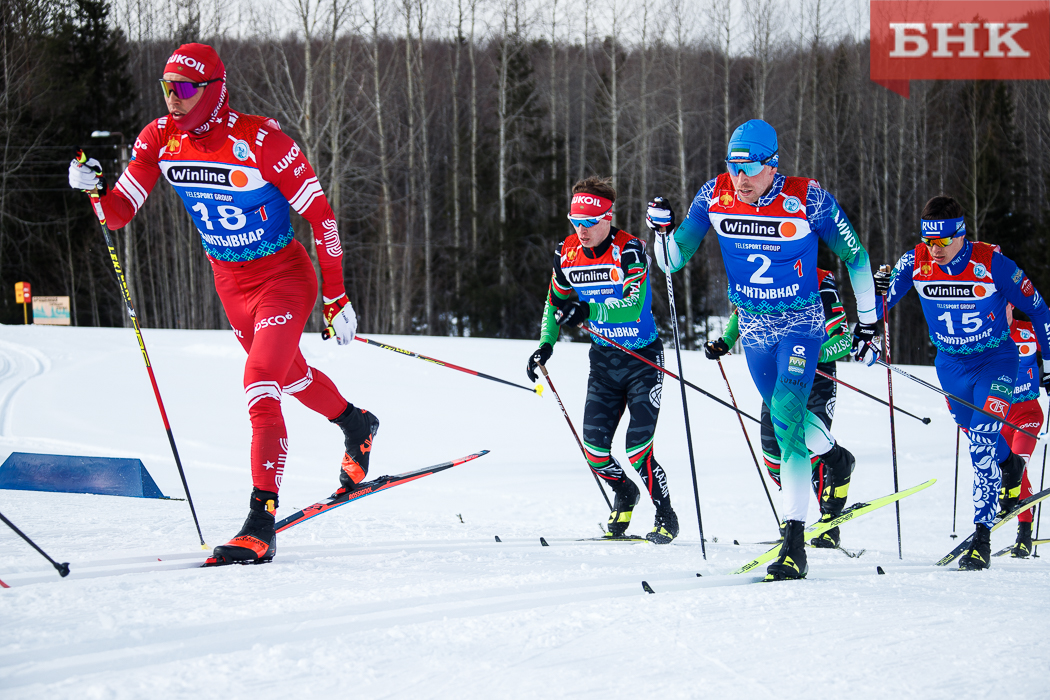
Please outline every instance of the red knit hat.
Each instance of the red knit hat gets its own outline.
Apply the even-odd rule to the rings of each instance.
[[[211,130],[213,124],[222,120],[228,110],[228,92],[226,88],[226,73],[224,65],[217,53],[212,47],[204,44],[192,43],[180,46],[169,58],[164,69],[164,73],[176,73],[184,76],[192,82],[201,82],[222,79],[205,87],[201,99],[188,113],[180,117],[173,117],[176,125],[182,130],[197,136],[203,136]]]

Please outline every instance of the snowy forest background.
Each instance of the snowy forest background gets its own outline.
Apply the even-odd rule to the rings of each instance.
[[[556,243],[570,232],[565,217],[571,183],[588,174],[612,175],[618,192],[615,225],[646,238],[644,202],[659,193],[671,199],[680,219],[700,184],[722,171],[727,136],[745,119],[763,117],[780,132],[781,173],[814,176],[839,199],[876,264],[893,262],[917,241],[917,217],[926,199],[943,191],[963,201],[974,237],[997,243],[1049,293],[1050,86],[1043,82],[913,81],[908,101],[870,81],[865,9],[816,0],[348,0],[224,3],[189,0],[0,0],[0,323],[22,323],[22,311],[12,297],[14,281],[30,281],[35,295],[71,295],[75,325],[125,324],[123,306],[103,240],[84,195],[66,187],[66,165],[78,147],[99,158],[113,179],[119,170],[122,138],[91,139],[92,130],[121,131],[125,147],[164,107],[157,80],[165,60],[180,43],[199,40],[216,46],[227,67],[233,109],[276,117],[313,163],[339,220],[347,286],[364,332],[535,338]],[[140,321],[147,328],[227,328],[193,222],[169,187],[160,182],[135,220],[116,237]],[[679,313],[690,345],[706,334],[706,319],[728,313],[721,257],[710,240],[675,282]],[[923,364],[933,356],[914,297],[893,314],[895,360]],[[651,277],[656,316],[669,329],[663,275]],[[848,279],[825,249],[821,263],[836,271],[848,298]],[[312,251],[312,239],[303,220],[293,217],[299,239]],[[307,329],[320,329],[319,312]]]

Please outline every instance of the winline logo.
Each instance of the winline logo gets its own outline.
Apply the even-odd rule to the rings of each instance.
[[[870,0],[870,76],[872,80],[908,98],[910,80],[964,79],[971,80],[1050,80],[1050,0],[999,0],[992,2],[972,0],[949,2],[942,0],[921,0],[917,2],[893,0]]]

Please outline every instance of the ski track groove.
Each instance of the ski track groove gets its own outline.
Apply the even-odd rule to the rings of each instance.
[[[49,371],[51,367],[50,360],[41,352],[33,348],[6,341],[0,341],[0,436],[10,436],[12,415],[11,408],[16,394],[28,381]]]
[[[314,641],[320,632],[334,628],[345,628],[347,634],[386,628],[397,625],[413,625],[453,618],[465,618],[507,613],[588,601],[643,595],[637,576],[625,576],[570,582],[528,584],[512,588],[505,587],[393,600],[350,607],[351,612],[337,615],[326,609],[234,620],[174,630],[164,629],[57,646],[0,654],[0,678],[4,687],[13,688],[38,683],[43,676],[51,683],[95,671],[101,666],[111,670],[122,670],[216,654],[248,650],[262,638],[279,639],[281,644]],[[681,577],[696,576],[689,571]]]

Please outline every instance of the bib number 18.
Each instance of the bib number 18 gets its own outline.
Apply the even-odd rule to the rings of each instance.
[[[237,230],[244,227],[247,217],[243,214],[243,210],[237,207],[228,205],[221,205],[217,207],[218,220],[226,230]],[[208,230],[214,230],[213,222],[210,220],[208,207],[203,202],[199,202],[192,207],[192,211],[197,212]]]

